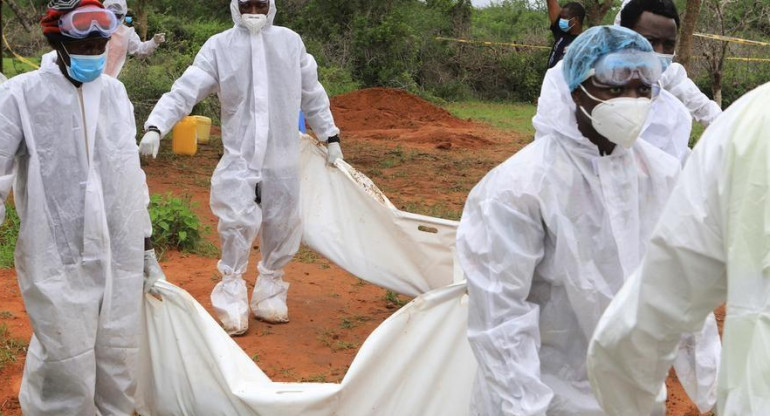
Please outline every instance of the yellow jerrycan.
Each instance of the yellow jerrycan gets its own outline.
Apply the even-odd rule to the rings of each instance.
[[[199,116],[195,115],[197,116],[193,116],[197,122],[197,140],[198,144],[209,144],[210,140],[210,134],[212,122],[210,118],[203,116]]]
[[[172,149],[173,153],[180,155],[185,155],[192,156],[196,154],[197,150],[197,120],[191,116],[186,116],[173,128]]]

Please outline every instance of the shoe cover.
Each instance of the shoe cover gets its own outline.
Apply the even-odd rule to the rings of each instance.
[[[251,308],[256,318],[271,323],[284,323],[289,322],[288,311],[286,301],[288,292],[289,284],[282,280],[283,271],[271,271],[265,268],[260,261],[258,265],[259,275],[252,295]]]
[[[243,335],[248,329],[248,294],[246,284],[241,274],[230,274],[223,277],[222,281],[217,284],[212,292],[211,297],[212,305],[218,318],[221,322],[224,329],[230,335]]]

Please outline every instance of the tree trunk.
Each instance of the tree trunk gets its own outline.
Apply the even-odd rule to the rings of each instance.
[[[701,0],[687,0],[684,18],[681,29],[677,54],[677,61],[683,65],[688,72],[690,72],[690,62],[692,54],[693,34],[695,30],[701,6]]]
[[[713,100],[722,108],[722,73],[716,73],[712,75],[712,90]]]
[[[139,35],[143,41],[146,41],[148,28],[147,15],[146,8],[147,0],[139,0],[135,9],[136,15],[136,28]]]
[[[32,32],[32,28],[29,24],[28,19],[24,13],[18,5],[16,5],[14,0],[5,0],[5,2],[11,9],[17,17],[20,22],[24,28],[28,32]]]
[[[602,21],[613,5],[613,0],[584,0],[584,6],[586,10],[586,23],[584,27],[600,25]]]

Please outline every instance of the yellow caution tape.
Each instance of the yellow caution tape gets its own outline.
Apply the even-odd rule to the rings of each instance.
[[[744,57],[726,57],[725,59],[729,61],[753,62],[770,62],[770,58],[766,58]],[[692,59],[699,59],[697,60],[705,59],[705,57],[701,56],[693,56]]]
[[[10,45],[6,38],[4,34],[3,35],[3,40],[7,48],[15,58],[24,63],[36,69],[39,69],[39,66],[33,62],[30,61],[22,56],[17,54]]]
[[[436,37],[435,40],[441,40],[457,42],[462,43],[483,45],[490,46],[500,46],[519,47],[550,50],[552,48],[547,46],[537,45],[520,44],[512,43],[497,42],[483,41],[478,41],[462,39],[442,37]]]
[[[766,42],[756,41],[752,40],[748,40],[734,37],[717,35],[711,34],[695,33],[692,35],[701,38],[720,41],[729,42],[746,45],[761,46],[770,46],[770,43]]]
[[[754,58],[734,57],[727,57],[726,60],[733,61],[754,62],[770,62],[770,58]]]

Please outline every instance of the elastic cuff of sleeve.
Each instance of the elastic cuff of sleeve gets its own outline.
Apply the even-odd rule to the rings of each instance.
[[[330,137],[327,139],[327,143],[339,143],[341,142],[338,134],[334,136]]]
[[[146,130],[147,132],[151,131],[156,132],[159,134],[161,133],[159,129],[155,126],[149,126]]]

